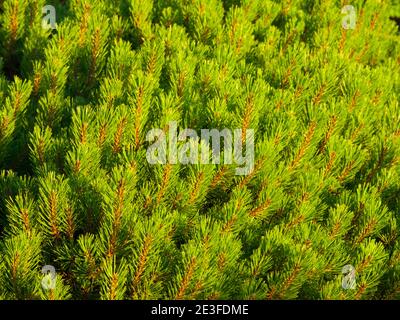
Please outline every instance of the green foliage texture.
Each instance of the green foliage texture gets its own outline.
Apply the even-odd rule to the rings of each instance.
[[[0,299],[400,299],[400,36],[393,16],[400,15],[400,2],[387,0],[354,1],[312,0],[75,0],[46,2],[42,0],[0,0]],[[235,175],[233,165],[168,164],[150,165],[146,159],[146,133],[153,128],[167,129],[170,122],[175,120],[180,128],[255,129],[255,166],[247,176]],[[48,3],[56,8],[57,30],[42,28],[42,7]],[[343,29],[341,7],[349,4],[356,8],[356,29]],[[53,265],[57,273],[54,290],[41,286],[43,265]],[[356,288],[344,290],[342,268],[349,263],[356,271]]]

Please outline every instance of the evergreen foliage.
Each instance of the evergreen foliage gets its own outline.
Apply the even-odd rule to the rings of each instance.
[[[0,0],[0,299],[400,299],[400,36],[393,17],[400,15],[400,4],[394,0],[354,1],[324,0],[72,0],[68,1]],[[255,168],[249,175],[236,175],[232,164],[150,164],[146,159],[146,133],[155,127],[167,131],[172,120],[181,128],[255,129]],[[47,4],[56,6],[57,30],[42,28],[42,7]],[[357,8],[356,29],[343,29],[341,8],[348,3]],[[57,271],[55,288],[46,289],[41,286],[43,265],[53,265]],[[342,288],[342,268],[349,263],[356,271],[356,289]]]

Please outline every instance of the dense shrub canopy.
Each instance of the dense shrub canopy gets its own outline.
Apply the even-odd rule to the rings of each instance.
[[[400,36],[393,16],[400,16],[400,6],[396,1],[270,0],[78,0],[46,2],[42,0],[0,0],[0,299],[399,299],[400,291]],[[235,175],[235,164],[152,164],[147,161],[147,133],[155,127],[167,132],[174,121],[182,129],[254,130],[254,167],[248,175]],[[56,30],[42,28],[42,7],[51,3],[56,9]],[[341,8],[349,4],[355,8],[355,29],[343,28]],[[42,266],[53,265],[56,271],[55,287],[43,285]],[[342,267],[351,265],[356,276],[354,289],[343,286]]]

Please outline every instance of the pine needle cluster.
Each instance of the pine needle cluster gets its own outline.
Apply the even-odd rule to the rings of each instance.
[[[400,35],[393,17],[400,15],[400,6],[396,1],[282,0],[76,0],[47,2],[43,0],[0,0],[0,299],[400,299]],[[166,131],[173,120],[181,129],[255,129],[254,168],[247,176],[236,175],[233,164],[151,164],[146,160],[147,132],[155,127]],[[356,10],[356,29],[343,29],[341,7],[351,4]],[[56,8],[57,29],[42,28],[43,7],[50,4]],[[354,289],[344,289],[342,267],[352,265],[356,276]],[[54,287],[42,286],[44,265],[53,265],[56,271]]]

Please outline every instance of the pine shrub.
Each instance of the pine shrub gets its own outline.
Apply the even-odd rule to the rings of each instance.
[[[0,299],[400,299],[400,39],[395,17],[400,16],[400,5],[396,0],[353,1],[325,0],[72,0],[68,1],[22,0],[1,0],[0,13]],[[254,168],[246,175],[236,175],[234,165],[181,163],[150,164],[147,160],[147,133],[155,127],[165,131],[175,122],[179,129],[254,129]],[[356,10],[356,29],[343,29],[341,7],[351,4]],[[42,28],[43,6],[52,4],[56,10],[56,29]],[[356,283],[354,289],[343,288],[343,266],[353,265]],[[42,267],[52,265],[56,271],[54,288],[43,285]]]

